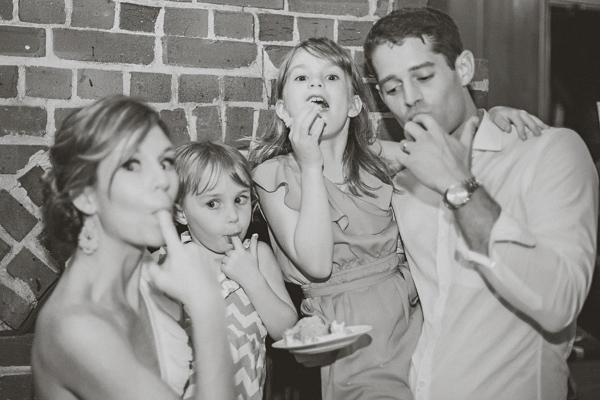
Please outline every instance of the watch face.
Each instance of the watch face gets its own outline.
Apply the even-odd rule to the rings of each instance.
[[[464,205],[468,201],[470,196],[468,190],[464,186],[460,185],[456,185],[449,188],[446,194],[446,200],[452,205],[458,207]]]

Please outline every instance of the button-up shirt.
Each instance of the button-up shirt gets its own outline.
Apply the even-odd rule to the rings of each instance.
[[[490,399],[565,400],[567,393],[568,367],[566,363],[574,339],[575,321],[589,290],[595,261],[598,196],[598,178],[588,150],[579,136],[571,130],[550,128],[540,136],[521,141],[515,133],[503,133],[485,114],[473,142],[472,173],[501,207],[501,213],[492,230],[489,242],[488,257],[469,251],[451,211],[443,205],[441,195],[421,185],[407,169],[395,176],[395,185],[401,192],[394,195],[393,204],[407,256],[424,311],[424,327],[412,360],[411,385],[416,400],[477,400]]]

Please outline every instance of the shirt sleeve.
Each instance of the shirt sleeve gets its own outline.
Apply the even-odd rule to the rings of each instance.
[[[580,312],[590,287],[595,263],[598,214],[598,177],[589,153],[584,143],[574,131],[563,129],[542,134],[547,136],[538,157],[538,161],[525,174],[530,174],[520,189],[525,218],[516,218],[507,210],[503,209],[491,232],[487,257],[468,249],[463,239],[459,239],[458,251],[468,260],[479,266],[479,270],[496,293],[512,307],[528,316],[549,332],[558,332],[570,325]]]

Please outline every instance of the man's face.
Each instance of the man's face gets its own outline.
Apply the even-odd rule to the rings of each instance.
[[[378,89],[383,100],[397,120],[402,126],[419,114],[431,114],[443,128],[450,133],[457,129],[467,117],[467,108],[465,98],[466,88],[464,88],[459,69],[452,70],[448,65],[444,56],[433,52],[429,41],[418,38],[408,38],[400,45],[385,43],[378,46],[373,53],[372,61],[379,84]]]

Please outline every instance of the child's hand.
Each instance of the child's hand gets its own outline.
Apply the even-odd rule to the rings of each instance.
[[[506,132],[511,132],[512,128],[511,125],[516,126],[517,134],[522,140],[527,140],[527,132],[531,133],[535,136],[541,136],[541,130],[549,128],[548,126],[535,116],[523,110],[514,109],[509,107],[497,106],[488,111],[493,122],[501,129]]]
[[[318,113],[321,111],[321,106],[311,102],[306,102],[293,120],[289,136],[296,159],[301,168],[322,167],[323,163],[323,157],[319,145],[320,138],[325,126],[325,122]]]
[[[196,302],[200,296],[220,295],[217,279],[209,268],[201,268],[198,264],[199,255],[196,246],[184,246],[181,242],[172,221],[171,214],[165,210],[158,212],[157,216],[164,239],[167,246],[167,254],[161,266],[155,263],[150,264],[148,268],[151,283],[161,291],[185,304]]]
[[[258,257],[257,253],[258,239],[258,234],[253,234],[251,238],[247,243],[247,249],[237,235],[231,238],[233,246],[232,250],[227,251],[222,261],[221,270],[228,278],[233,280],[246,289],[248,285],[258,282],[262,275],[258,267]]]

